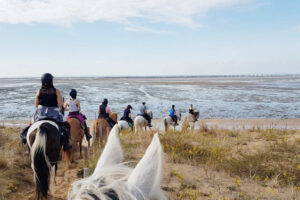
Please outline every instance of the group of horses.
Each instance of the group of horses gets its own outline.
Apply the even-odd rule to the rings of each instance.
[[[119,137],[120,130],[133,130],[129,125],[128,122],[123,120],[117,121],[118,113],[110,113],[110,118],[117,123],[112,129],[108,122],[104,119],[99,118],[94,121],[92,128],[93,144],[98,141],[106,141],[105,147],[98,161],[96,169],[92,175],[73,184],[73,190],[70,191],[68,199],[76,200],[83,199],[100,200],[111,199],[115,200],[120,199],[166,199],[160,188],[162,156],[162,151],[157,133],[154,137],[143,158],[135,169],[131,169],[123,164],[123,155],[120,144]],[[29,129],[27,136],[28,145],[31,157],[31,165],[33,170],[36,187],[37,200],[47,198],[49,189],[51,175],[53,175],[55,184],[55,176],[57,168],[57,163],[60,158],[62,146],[59,128],[55,122],[48,120],[42,120],[34,123]],[[70,138],[73,148],[67,152],[69,158],[72,163],[73,159],[73,152],[75,147],[79,146],[80,157],[82,157],[82,142],[84,138],[84,130],[82,125],[78,119],[74,118],[70,118],[67,120],[70,125]],[[147,129],[148,121],[142,116],[135,116],[134,123],[134,132],[137,133]],[[196,115],[189,114],[184,117],[183,123],[189,124],[192,123],[192,129],[195,123]],[[169,115],[163,119],[166,132],[170,126],[176,126],[171,117]],[[148,113],[152,119],[152,113],[150,110]],[[181,114],[178,114],[178,120],[181,120]]]

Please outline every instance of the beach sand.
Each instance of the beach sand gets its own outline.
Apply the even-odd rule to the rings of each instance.
[[[203,122],[209,127],[221,129],[230,129],[235,130],[256,128],[260,128],[287,129],[300,129],[300,118],[292,119],[269,119],[265,118],[249,119],[227,119],[218,118],[214,119],[200,119],[196,122],[195,127],[197,130]],[[0,125],[4,126],[13,127],[23,127],[27,126],[30,122],[30,120],[0,120]],[[163,119],[152,119],[153,130],[164,131]],[[91,127],[94,120],[87,120],[88,126]],[[182,121],[180,121],[178,127],[177,125],[176,130],[181,130]]]

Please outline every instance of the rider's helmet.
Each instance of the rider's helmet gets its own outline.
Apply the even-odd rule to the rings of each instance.
[[[172,105],[172,108],[175,108],[175,105]]]
[[[108,104],[108,100],[105,98],[102,103],[106,105]]]
[[[77,95],[77,91],[75,89],[71,89],[70,93],[68,94],[74,99],[76,99]]]
[[[49,86],[53,85],[53,80],[54,76],[53,78],[52,74],[48,73],[46,73],[42,75],[41,80],[43,86]]]
[[[131,105],[129,105],[128,104],[127,109],[133,109]]]
[[[141,103],[144,105],[147,103],[143,102]]]

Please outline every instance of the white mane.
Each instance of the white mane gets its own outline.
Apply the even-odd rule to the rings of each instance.
[[[97,199],[106,200],[110,200],[115,198],[121,200],[142,200],[146,199],[153,200],[162,200],[166,199],[160,187],[162,162],[162,150],[159,139],[158,134],[155,135],[144,156],[134,170],[126,166],[123,162],[123,154],[120,143],[119,134],[121,130],[120,126],[116,125],[111,131],[102,154],[99,159],[93,174],[89,177],[77,181],[73,183],[68,196],[68,200],[93,200]]]

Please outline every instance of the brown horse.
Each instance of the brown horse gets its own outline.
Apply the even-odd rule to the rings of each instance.
[[[94,140],[100,141],[99,140],[99,139],[104,140],[107,138],[109,131],[110,133],[111,128],[109,124],[106,119],[99,118],[95,120],[92,127],[93,132],[93,136]],[[116,123],[117,123],[117,121],[118,113],[110,113],[109,117]]]
[[[34,175],[35,182],[36,186],[36,190],[37,200],[40,200],[44,198],[47,198],[50,184],[50,174],[54,175],[54,182],[55,180],[55,175],[57,168],[57,163],[59,159],[62,145],[61,144],[61,134],[58,126],[55,122],[47,120],[42,120],[37,122],[36,122],[29,128],[27,136],[27,143],[30,150],[31,160],[31,164]],[[55,173],[51,173],[53,169]]]
[[[73,162],[73,158],[75,147],[79,146],[80,158],[82,158],[82,143],[84,136],[84,131],[83,127],[78,119],[74,118],[72,118],[67,119],[67,120],[70,125],[70,138],[72,143],[72,147],[74,147],[68,151],[69,156],[68,156],[71,162]]]

